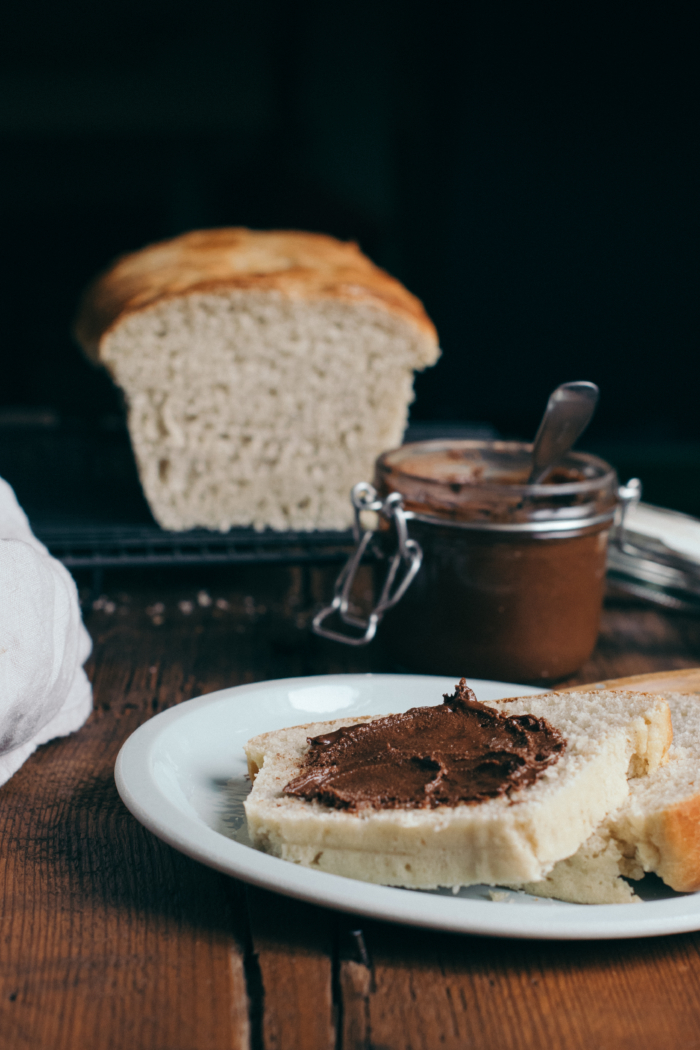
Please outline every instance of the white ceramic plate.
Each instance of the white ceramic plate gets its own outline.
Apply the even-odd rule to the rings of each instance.
[[[367,713],[378,715],[441,702],[442,693],[454,691],[453,678],[403,675],[331,675],[264,682],[227,689],[185,702],[151,719],[128,739],[118,757],[115,773],[118,790],[127,807],[142,824],[173,847],[210,866],[258,886],[321,905],[377,919],[474,934],[541,939],[597,939],[653,936],[700,929],[700,894],[676,895],[657,881],[642,890],[648,898],[643,904],[586,906],[543,900],[518,892],[505,892],[493,901],[488,886],[469,887],[454,895],[451,890],[425,892],[374,885],[312,870],[257,852],[248,842],[242,802],[250,789],[243,750],[245,741],[256,734],[296,724]],[[471,680],[470,684],[482,702],[539,691],[506,683]]]

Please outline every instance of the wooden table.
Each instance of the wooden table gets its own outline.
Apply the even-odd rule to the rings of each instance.
[[[78,734],[42,747],[0,792],[0,1048],[26,1050],[245,1050],[406,1050],[635,1048],[700,1047],[700,934],[635,941],[562,943],[510,941],[444,934],[360,920],[249,888],[180,855],[151,836],[126,811],[115,790],[112,767],[121,744],[139,724],[170,705],[222,687],[268,678],[318,673],[390,669],[380,650],[351,650],[315,639],[307,631],[310,610],[328,593],[329,569],[252,568],[208,581],[208,593],[197,603],[198,578],[159,583],[153,578],[108,580],[109,600],[86,617],[96,643],[89,667],[95,691],[95,714]],[[598,650],[577,678],[582,682],[700,663],[700,619],[619,602],[606,607]]]

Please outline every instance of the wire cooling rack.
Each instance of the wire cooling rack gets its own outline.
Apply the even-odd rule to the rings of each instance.
[[[281,564],[306,566],[344,561],[352,549],[352,532],[261,532],[241,528],[222,533],[201,529],[178,533],[165,532],[156,525],[84,525],[76,522],[59,525],[33,523],[35,534],[70,571],[88,574],[90,600],[103,591],[105,571],[120,569],[174,569],[192,567],[230,566],[249,564]]]
[[[154,525],[83,525],[77,523],[62,525],[34,525],[36,535],[68,569],[142,568],[255,563],[287,563],[339,561],[346,557],[352,542],[352,532],[257,532],[252,529],[233,529],[224,534],[200,529],[183,532],[167,532]]]

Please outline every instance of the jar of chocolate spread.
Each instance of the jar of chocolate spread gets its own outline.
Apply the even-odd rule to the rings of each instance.
[[[618,500],[617,474],[608,464],[591,455],[571,452],[539,485],[527,485],[533,446],[514,442],[450,441],[413,443],[379,457],[375,481],[379,496],[399,492],[410,520],[409,533],[422,547],[423,563],[405,594],[383,619],[382,635],[399,663],[418,672],[550,683],[574,673],[590,655],[597,639],[605,582],[608,537]]]
[[[357,489],[366,506],[383,511],[373,542],[379,546],[378,574],[389,572],[372,624],[349,615],[348,593],[354,567],[349,563],[339,581],[334,605],[317,616],[319,633],[347,640],[322,628],[322,619],[332,608],[357,627],[369,624],[365,636],[353,644],[369,640],[381,619],[381,636],[399,666],[416,672],[542,683],[554,682],[574,673],[592,653],[598,632],[605,583],[608,536],[619,501],[617,473],[605,462],[592,455],[572,451],[539,485],[527,485],[533,447],[526,443],[443,440],[409,444],[381,455],[376,465],[375,487],[357,486],[352,497],[358,510]]]

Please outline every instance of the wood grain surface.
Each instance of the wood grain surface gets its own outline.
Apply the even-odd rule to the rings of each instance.
[[[0,791],[0,1047],[4,1050],[272,1050],[425,1050],[476,1047],[485,1050],[695,1047],[700,1045],[700,934],[636,941],[563,943],[510,941],[450,935],[360,920],[243,886],[177,853],[146,832],[122,806],[113,783],[113,764],[120,746],[136,727],[159,711],[201,693],[249,681],[302,674],[393,669],[378,646],[355,652],[309,636],[309,615],[329,590],[331,570],[270,567],[208,577],[180,576],[176,582],[132,575],[108,579],[109,592],[86,617],[96,645],[89,666],[95,694],[95,713],[79,734],[44,745]],[[606,607],[598,649],[573,684],[693,667],[700,663],[700,619],[628,603]]]

